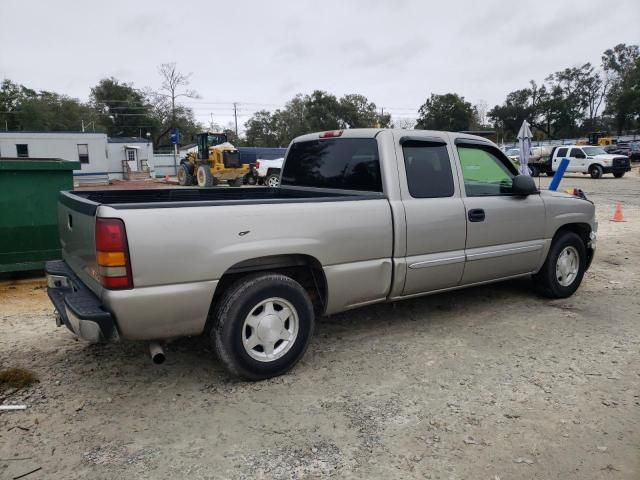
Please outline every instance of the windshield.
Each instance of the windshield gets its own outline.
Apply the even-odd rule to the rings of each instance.
[[[603,148],[597,147],[583,147],[583,150],[587,156],[592,156],[605,154],[607,153]]]

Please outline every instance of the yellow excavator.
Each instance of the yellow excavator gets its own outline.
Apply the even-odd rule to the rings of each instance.
[[[241,186],[244,177],[250,170],[250,166],[241,164],[239,152],[233,145],[228,142],[226,134],[220,133],[203,132],[196,135],[197,143],[197,152],[189,152],[180,162],[177,173],[179,185],[188,186],[196,184],[200,187],[211,187],[217,185],[222,181],[227,181],[230,186]]]

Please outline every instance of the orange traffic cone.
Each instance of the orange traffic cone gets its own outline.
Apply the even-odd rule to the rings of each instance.
[[[611,217],[611,221],[618,222],[623,222],[627,221],[624,218],[623,212],[622,205],[620,202],[616,202],[616,208],[614,214],[612,219]]]

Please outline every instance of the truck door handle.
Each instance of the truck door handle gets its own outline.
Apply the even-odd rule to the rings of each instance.
[[[481,222],[485,220],[485,211],[482,209],[472,209],[468,211],[468,218],[470,222]]]

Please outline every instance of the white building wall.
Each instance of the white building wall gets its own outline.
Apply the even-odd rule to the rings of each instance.
[[[81,164],[81,170],[74,170],[74,178],[76,182],[103,180],[107,180],[109,173],[109,164],[107,160],[107,134],[95,133],[64,133],[60,132],[42,133],[14,132],[0,132],[0,157],[17,157],[17,144],[24,144],[28,145],[29,158],[57,158],[72,161],[79,161],[78,148],[79,143],[88,145],[89,163]]]

